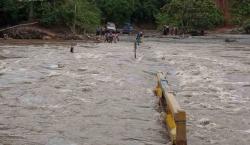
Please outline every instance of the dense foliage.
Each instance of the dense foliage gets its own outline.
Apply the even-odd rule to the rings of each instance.
[[[166,25],[176,26],[185,30],[202,30],[215,27],[223,23],[223,16],[216,6],[214,0],[37,0],[33,1],[27,0],[0,0],[0,27],[18,24],[26,21],[35,20],[46,26],[61,26],[70,28],[73,32],[75,31],[79,32],[92,31],[99,25],[111,21],[121,26],[126,22],[130,22],[134,24],[158,24],[159,27]],[[250,18],[250,0],[229,0],[231,8],[232,18],[236,24],[246,25]]]
[[[221,12],[218,9],[215,4],[212,0],[173,0],[168,4],[167,4],[162,8],[162,12],[160,13],[156,16],[157,20],[157,22],[160,26],[165,25],[169,25],[176,26],[183,29],[184,31],[201,30],[209,29],[219,25],[222,24],[223,20],[223,16]]]
[[[48,1],[46,2],[42,2],[37,9],[39,13],[37,17],[40,18],[41,22],[46,25],[54,25],[63,24],[69,27],[74,31],[76,29],[81,32],[84,31],[93,31],[100,23],[100,17],[99,10],[92,4],[86,0],[69,0],[65,1],[59,0],[55,0],[52,2]]]
[[[25,21],[33,19],[37,19],[44,25],[49,26],[53,25],[54,27],[58,25],[71,28],[73,31],[77,30],[78,32],[89,31],[93,31],[100,23],[100,13],[97,7],[93,4],[87,0],[52,0],[34,1],[34,2],[26,0],[21,1],[19,0],[0,0],[0,12],[1,18],[0,25],[11,25],[19,23]]]
[[[242,25],[246,33],[250,34],[250,0],[230,0],[231,9],[232,21],[233,24]]]
[[[233,23],[238,24],[243,24],[245,20],[250,19],[250,0],[230,0],[231,10],[231,14],[233,19]]]
[[[243,26],[244,29],[247,34],[250,34],[250,19],[246,19],[248,20],[244,21]]]
[[[28,16],[28,14],[26,8],[28,7],[27,3],[20,3],[16,0],[0,0],[0,26],[3,25],[13,24],[17,23],[22,20],[27,20]]]
[[[146,23],[154,23],[155,18],[154,17],[158,12],[159,14],[160,8],[169,0],[95,0],[95,1],[97,5],[100,9],[102,13],[103,21],[104,22],[112,21],[118,24],[122,24],[125,22],[132,22],[137,24]]]
[[[133,0],[96,0],[98,6],[101,10],[102,12],[102,16],[105,22],[110,21],[117,23],[121,23],[126,21],[130,21],[130,17],[132,14],[135,8],[135,5]]]
[[[38,1],[22,0],[0,0],[0,15],[1,17],[0,26],[8,25],[12,25],[24,21],[30,20],[31,18],[38,19],[45,25],[49,26],[52,25],[64,25],[72,27],[75,23],[77,28],[84,29],[92,29],[97,26],[100,22],[105,23],[111,21],[121,25],[126,22],[139,23],[154,23],[155,18],[153,17],[159,12],[160,8],[169,0],[42,0]],[[76,22],[74,22],[75,14],[75,3],[77,7],[76,18]]]

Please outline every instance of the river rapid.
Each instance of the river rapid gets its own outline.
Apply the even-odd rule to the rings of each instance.
[[[178,100],[187,113],[188,145],[248,145],[250,141],[250,101],[249,97],[250,87],[250,37],[245,35],[215,35],[203,37],[195,37],[182,39],[146,37],[143,44],[138,48],[136,60],[134,56],[134,46],[132,42],[133,37],[122,37],[118,44],[76,42],[75,53],[70,53],[70,42],[50,42],[40,41],[35,43],[30,41],[6,42],[0,41],[0,145],[137,145],[165,145],[169,143],[168,135],[162,120],[161,113],[157,108],[157,100],[152,91],[156,84],[155,74],[160,71],[165,72],[175,92]],[[225,42],[225,38],[234,38],[235,42]]]

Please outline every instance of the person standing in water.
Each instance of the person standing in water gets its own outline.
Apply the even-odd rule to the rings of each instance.
[[[142,33],[141,31],[137,33],[136,37],[136,41],[137,45],[141,45],[139,44],[142,43],[143,31]]]

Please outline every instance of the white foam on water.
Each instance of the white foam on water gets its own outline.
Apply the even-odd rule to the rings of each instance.
[[[250,129],[246,129],[248,130],[233,130],[244,134],[250,134]]]
[[[71,97],[75,99],[76,99],[85,103],[89,103],[92,102],[83,98],[77,97]]]
[[[59,65],[57,64],[50,64],[42,67],[44,67],[45,68],[54,70],[52,69],[59,69]]]
[[[74,54],[74,57],[77,59],[81,59],[82,57],[82,55],[77,53],[78,54]]]
[[[7,54],[11,53],[10,52],[10,51],[6,49],[5,49],[1,51],[4,53]]]
[[[16,63],[17,64],[21,62],[23,60],[18,60],[13,63]]]
[[[50,77],[59,76],[62,74],[55,71],[50,71],[48,75],[46,76]]]
[[[143,59],[144,55],[140,55],[138,58],[137,60],[136,58],[136,62],[139,62]]]
[[[65,138],[59,137],[54,137],[49,139],[47,144],[45,145],[79,145]]]
[[[73,78],[78,78],[82,76],[83,75],[80,75],[76,73],[74,73],[70,71],[65,71],[67,72],[62,73],[62,75],[67,76]]]
[[[147,88],[146,90],[147,94],[153,94],[153,92],[151,88]]]
[[[124,81],[123,83],[124,80],[122,79],[119,79],[115,80],[115,84],[116,82],[120,87],[124,85]]]
[[[240,85],[238,86],[250,85],[248,81],[244,82],[229,82],[223,81],[223,83],[221,84],[228,85],[237,85],[235,86]]]
[[[113,56],[113,53],[109,52],[104,55],[106,56]]]
[[[17,71],[24,72],[28,70],[24,68],[21,68]]]
[[[61,89],[58,91],[65,93],[69,92],[73,92],[73,90],[69,89]]]
[[[161,57],[166,56],[162,54],[164,53],[161,51],[154,51],[156,58],[163,58]]]
[[[41,108],[47,108],[54,109],[58,109],[63,107],[64,106],[58,104],[56,105],[51,105],[45,106],[41,106]]]
[[[78,68],[78,71],[86,71],[90,68],[87,66],[86,67],[82,67]]]
[[[109,82],[113,81],[113,80],[111,76],[103,76],[97,75],[99,76],[95,76],[95,79],[99,81],[105,82]]]
[[[82,53],[82,56],[86,58],[90,58],[95,59],[101,58],[103,56],[101,54],[97,54],[87,53]]]
[[[0,62],[0,73],[3,73],[8,71],[8,68],[6,68],[6,63],[4,63]]]

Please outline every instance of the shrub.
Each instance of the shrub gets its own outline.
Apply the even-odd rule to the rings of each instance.
[[[181,28],[185,31],[202,30],[210,29],[223,23],[223,16],[221,12],[220,12],[215,4],[212,0],[173,0],[168,4],[166,4],[162,9],[162,13],[164,13],[159,15],[155,18],[157,19],[159,23],[158,24],[162,25],[162,23],[164,23],[168,25],[170,24],[174,24]]]
[[[250,34],[250,19],[246,20],[243,24],[243,27],[246,33],[249,34]]]

